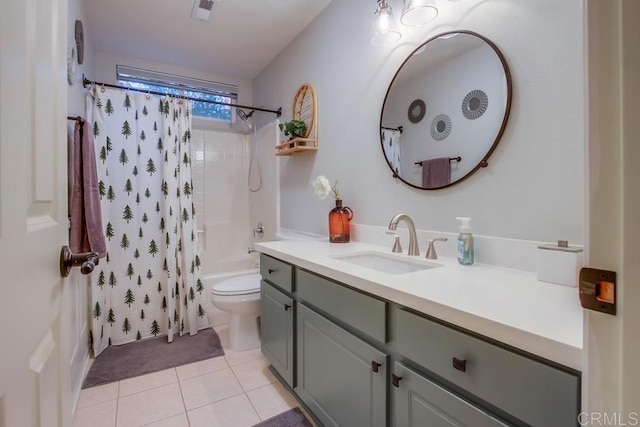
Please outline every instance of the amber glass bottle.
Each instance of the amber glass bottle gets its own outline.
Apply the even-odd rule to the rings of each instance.
[[[329,212],[329,232],[330,242],[337,243],[346,243],[350,241],[350,222],[353,217],[353,211],[348,207],[342,207],[342,199],[336,199],[336,207]]]

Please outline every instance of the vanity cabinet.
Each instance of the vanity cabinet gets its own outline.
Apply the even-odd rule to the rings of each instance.
[[[296,298],[315,308],[335,320],[382,343],[387,342],[387,330],[386,326],[387,302],[383,300],[370,296],[333,281],[304,270],[295,269]]]
[[[324,426],[336,426],[382,427],[387,425],[386,397],[388,356],[304,305],[300,303],[297,314],[297,386],[294,391]]]
[[[283,290],[290,293],[294,291],[293,278],[293,273],[294,269],[293,266],[280,260],[261,254],[260,261],[260,273],[263,279],[277,286]]]
[[[282,378],[292,389],[295,385],[294,354],[294,303],[293,299],[264,280],[261,283],[261,348],[264,355]]]
[[[576,425],[580,405],[579,398],[580,379],[578,374],[563,370],[508,349],[405,309],[397,309],[394,336],[398,353],[423,367],[430,372],[529,425],[550,427],[555,426],[562,427]]]
[[[327,426],[457,426],[461,427],[526,426],[562,427],[576,426],[580,409],[580,373],[431,317],[271,257],[262,255],[262,350],[282,379],[321,424]]]
[[[398,362],[395,362],[391,379],[395,405],[395,426],[401,427],[448,426],[473,427],[505,427],[509,425],[497,419],[417,372]]]

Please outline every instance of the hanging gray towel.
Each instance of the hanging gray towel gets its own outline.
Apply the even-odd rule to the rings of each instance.
[[[106,246],[102,223],[93,137],[90,127],[86,120],[76,121],[74,133],[72,175],[73,183],[70,204],[70,248],[72,253],[97,252],[102,259],[106,254]]]
[[[451,167],[449,157],[443,157],[441,158],[431,159],[422,161],[422,179],[424,188],[438,188],[450,184]]]

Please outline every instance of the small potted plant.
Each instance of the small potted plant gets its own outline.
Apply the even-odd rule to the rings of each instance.
[[[307,126],[305,122],[301,120],[291,120],[291,121],[279,124],[279,127],[285,136],[289,136],[289,140],[297,138],[303,138],[305,135],[307,130]]]

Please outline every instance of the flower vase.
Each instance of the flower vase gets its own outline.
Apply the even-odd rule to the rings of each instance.
[[[329,212],[329,234],[330,242],[335,243],[346,243],[350,241],[350,222],[353,217],[353,211],[348,207],[342,207],[342,199],[336,199],[336,206]]]

